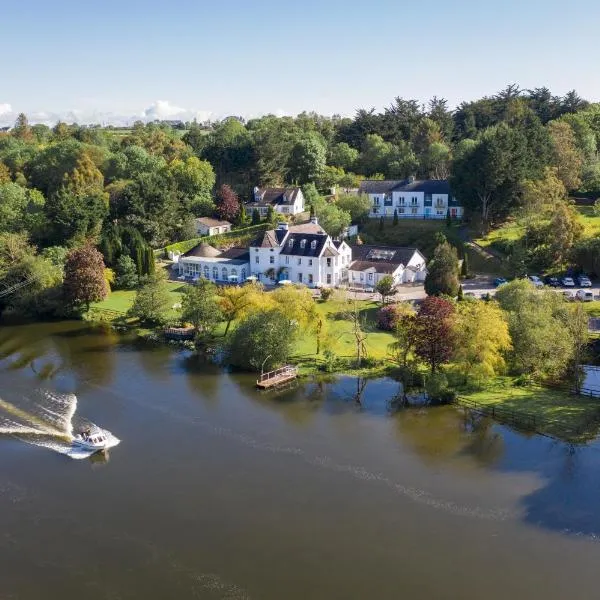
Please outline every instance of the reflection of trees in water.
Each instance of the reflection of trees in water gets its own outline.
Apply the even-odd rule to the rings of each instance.
[[[409,445],[421,458],[430,463],[442,462],[451,458],[466,454],[474,456],[478,460],[488,465],[496,463],[503,455],[504,449],[502,436],[493,429],[493,421],[475,418],[468,411],[462,411],[450,406],[410,408],[398,412],[394,417],[397,432],[402,442]]]

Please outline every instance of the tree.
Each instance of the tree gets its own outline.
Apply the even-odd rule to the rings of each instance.
[[[18,139],[28,142],[33,140],[33,135],[27,117],[24,113],[20,113],[18,116],[16,121],[11,132],[12,136]]]
[[[407,307],[401,315],[400,313],[393,330],[393,334],[396,341],[389,345],[392,352],[399,367],[405,370],[409,367],[409,358],[414,349],[414,345],[416,340],[415,331],[416,316],[413,310]],[[395,314],[398,314],[398,309]]]
[[[428,272],[425,281],[425,290],[428,295],[446,295],[452,297],[457,295],[459,287],[459,266],[457,252],[455,248],[446,241],[435,247],[433,258],[428,265]]]
[[[315,133],[311,133],[296,143],[293,147],[287,165],[289,179],[301,185],[310,182],[316,181],[320,178],[326,167],[326,152],[322,137]]]
[[[242,319],[251,309],[256,308],[264,302],[261,284],[249,283],[242,286],[236,286],[222,287],[219,292],[219,302],[223,317],[226,322],[225,336],[227,335],[231,324],[234,320]]]
[[[459,303],[454,325],[455,347],[453,362],[457,371],[462,375],[465,383],[470,380],[479,384],[494,377],[505,368],[504,356],[511,348],[511,340],[505,315],[498,305],[494,302],[471,301]]]
[[[336,206],[350,214],[351,220],[354,223],[363,223],[368,217],[372,204],[367,194],[339,194],[336,200]]]
[[[222,185],[219,190],[217,201],[217,212],[220,218],[227,221],[234,222],[240,212],[240,203],[237,195],[229,185]]]
[[[425,361],[429,366],[432,374],[438,370],[439,366],[450,359],[454,350],[454,329],[453,322],[455,310],[453,304],[445,299],[429,295],[420,306],[411,329],[411,339],[414,346],[416,355]]]
[[[356,350],[356,367],[361,368],[362,360],[367,358],[367,348],[365,343],[367,339],[366,326],[366,319],[360,314],[358,303],[354,301],[352,308],[345,313],[345,319],[350,322],[351,326],[350,333],[354,338]]]
[[[295,337],[297,328],[290,320],[277,309],[270,309],[257,312],[251,314],[239,324],[231,338],[229,346],[229,360],[231,364],[245,369],[254,371],[269,370],[287,363]]]
[[[222,318],[222,313],[217,294],[216,286],[211,281],[202,278],[196,284],[186,287],[182,296],[182,319],[183,321],[192,323],[197,333],[205,337],[211,335]]]
[[[288,285],[278,287],[276,290],[267,295],[267,299],[263,299],[263,301],[273,301],[279,312],[288,318],[290,322],[304,329],[314,322],[316,315],[316,306],[312,296],[311,290],[304,286],[300,285]]]
[[[36,225],[41,225],[38,218],[43,217],[42,211],[45,201],[43,195],[37,190],[32,189],[28,190],[15,183],[0,184],[0,230],[15,231],[26,229],[33,234]]]
[[[272,205],[270,204],[267,209],[266,222],[269,223],[274,224],[277,218],[277,216]]]
[[[397,209],[394,209],[393,222],[393,226],[397,226],[399,221],[398,217],[398,213]]]
[[[126,255],[121,255],[117,261],[115,269],[116,276],[115,285],[116,289],[134,289],[139,284],[139,279],[136,264],[130,256]]]
[[[462,278],[468,278],[470,273],[469,269],[468,254],[465,250],[462,260],[461,267],[461,271],[460,273]]]
[[[329,203],[320,198],[318,202],[313,204],[315,215],[318,217],[319,223],[326,232],[334,238],[340,235],[350,224],[352,219],[350,213],[333,203]]]
[[[548,228],[549,246],[550,256],[553,264],[559,266],[563,266],[571,256],[572,249],[582,236],[583,232],[583,226],[578,219],[578,215],[571,205],[563,203],[558,205]]]
[[[165,275],[160,271],[158,271],[150,277],[147,283],[140,287],[136,293],[133,304],[128,313],[129,316],[136,318],[145,323],[160,324],[164,324],[167,320],[169,311],[171,310],[172,300],[165,282]]]
[[[254,208],[252,212],[252,217],[251,224],[253,225],[257,225],[261,223],[261,217],[259,212],[257,208]]]
[[[0,185],[3,185],[11,182],[11,177],[9,168],[4,163],[0,161]]]
[[[330,149],[329,158],[329,164],[339,167],[347,171],[351,170],[359,156],[359,151],[344,142],[340,143],[336,144]]]
[[[376,291],[381,295],[382,303],[385,304],[388,297],[394,294],[396,286],[393,278],[389,275],[384,275],[377,283],[375,287]]]
[[[66,301],[73,306],[84,305],[89,312],[90,303],[102,301],[108,294],[107,284],[104,278],[104,264],[102,254],[90,245],[86,245],[70,251],[66,259],[63,289]]]
[[[184,160],[176,159],[170,163],[168,168],[170,176],[175,183],[181,198],[189,205],[192,204],[194,197],[199,196],[205,198],[209,198],[215,183],[215,174],[210,163],[193,156]]]
[[[581,184],[581,180],[583,160],[583,156],[576,146],[576,142],[574,133],[570,125],[564,121],[552,121],[547,125],[552,143],[552,165],[556,167],[558,176],[564,185],[566,189],[570,191],[578,189]]]
[[[512,369],[516,373],[530,376],[535,379],[552,378],[558,379],[563,377],[573,356],[574,351],[572,334],[569,329],[569,315],[562,297],[551,290],[537,290],[528,280],[515,280],[501,286],[496,293],[496,297],[502,309],[507,312],[509,328],[513,349],[509,356]]]

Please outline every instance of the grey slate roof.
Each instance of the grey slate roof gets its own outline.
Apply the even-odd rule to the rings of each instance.
[[[367,245],[351,245],[353,262],[351,263],[349,269],[357,271],[362,271],[373,268],[380,273],[392,273],[401,265],[405,265],[410,261],[417,249],[408,247],[394,247]]]
[[[359,189],[359,193],[376,194],[384,194],[390,192],[395,186],[401,184],[406,180],[364,180],[360,182]]]
[[[281,255],[287,255],[313,257],[318,257],[323,249],[328,237],[326,234],[316,234],[296,233],[290,231],[280,252]]]
[[[231,226],[231,222],[223,220],[218,220],[213,218],[207,217],[195,218],[196,222],[208,227],[214,227]]]
[[[249,261],[249,250],[246,248],[234,247],[229,249],[222,252],[219,256],[219,258],[235,259]]]
[[[423,192],[429,194],[451,194],[450,187],[448,180],[415,180],[405,179],[403,180],[365,180],[361,182],[359,191],[363,193],[374,194],[385,194],[394,191],[404,191],[409,192],[414,191]]]
[[[248,204],[261,205],[293,205],[300,191],[300,187],[266,187],[264,188],[259,188],[258,193],[259,198],[257,201],[254,195]]]

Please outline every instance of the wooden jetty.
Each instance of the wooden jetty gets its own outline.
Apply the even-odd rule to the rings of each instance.
[[[287,365],[276,370],[261,374],[260,378],[257,380],[256,384],[259,389],[270,389],[291,381],[297,378],[298,374],[298,367]]]
[[[165,338],[169,339],[182,340],[190,340],[194,339],[195,332],[193,327],[169,327],[164,329],[163,333]]]

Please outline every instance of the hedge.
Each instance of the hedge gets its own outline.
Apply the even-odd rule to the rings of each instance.
[[[270,223],[261,223],[261,224],[233,230],[227,233],[211,236],[204,236],[171,244],[165,247],[164,251],[167,256],[169,252],[175,252],[184,253],[190,250],[202,242],[207,242],[211,245],[217,248],[224,245],[246,244],[255,237],[273,227]]]

